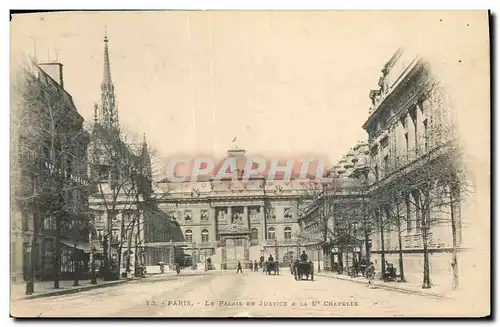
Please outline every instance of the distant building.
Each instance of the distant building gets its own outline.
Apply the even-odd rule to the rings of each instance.
[[[89,142],[89,135],[83,128],[83,118],[78,112],[71,97],[63,87],[63,73],[62,64],[53,62],[40,64],[29,61],[19,66],[13,74],[12,97],[12,154],[11,268],[12,280],[28,279],[30,259],[34,267],[35,280],[52,280],[55,275],[56,254],[60,252],[60,270],[62,279],[74,278],[74,259],[79,260],[82,273],[87,270],[89,258],[88,185],[86,149]]]
[[[315,264],[326,270],[342,270],[351,265],[354,257],[358,260],[366,253],[365,238],[361,229],[363,221],[363,212],[368,212],[368,202],[364,184],[361,179],[356,176],[356,171],[368,166],[368,143],[360,142],[352,149],[336,164],[326,173],[320,192],[317,192],[317,196],[301,213],[298,219],[301,237],[315,241],[309,242],[305,249],[308,256]]]

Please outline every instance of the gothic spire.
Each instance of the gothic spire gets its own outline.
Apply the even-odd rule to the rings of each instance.
[[[107,33],[105,33],[104,42],[104,69],[103,78],[101,86],[101,113],[100,118],[103,126],[108,128],[119,129],[118,116],[115,95],[114,90],[114,86],[111,79],[109,54],[108,47],[108,40]]]
[[[108,46],[108,39],[106,34],[105,33],[104,42],[104,68],[103,79],[102,84],[112,84],[111,78],[110,67],[109,55]]]

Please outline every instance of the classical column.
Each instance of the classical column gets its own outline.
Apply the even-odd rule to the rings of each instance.
[[[248,212],[248,207],[246,206],[244,206],[243,216],[243,218],[244,216],[243,221],[245,228],[249,229],[250,228],[250,224]]]
[[[210,237],[209,241],[212,242],[218,241],[217,240],[217,217],[215,213],[215,208],[210,208],[208,212],[210,225],[211,226],[210,231]]]
[[[262,204],[260,207],[261,220],[260,223],[262,236],[261,237],[261,238],[263,241],[267,239],[266,223],[265,210],[264,210],[265,208]]]
[[[224,237],[222,239],[221,256],[221,269],[226,269],[226,254],[227,256],[226,249],[226,241]]]
[[[232,207],[228,206],[227,208],[227,212],[228,218],[226,218],[227,222],[230,223],[231,223],[232,219]]]

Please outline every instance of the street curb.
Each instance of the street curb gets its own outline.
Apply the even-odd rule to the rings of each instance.
[[[451,299],[451,298],[440,294],[434,293],[422,292],[424,291],[411,290],[400,287],[390,285],[382,284],[372,284],[372,287],[377,288],[385,289],[402,293],[411,294],[422,296],[431,297],[442,299]],[[355,279],[349,280],[350,279],[341,278],[327,274],[323,274],[319,273],[318,276],[321,276],[349,282],[355,282],[355,283],[367,285],[367,281],[364,281]]]

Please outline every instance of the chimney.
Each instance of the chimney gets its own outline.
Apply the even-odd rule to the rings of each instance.
[[[38,64],[41,69],[46,73],[62,87],[60,88],[64,88],[63,79],[63,65],[60,63],[54,62],[52,63],[42,63]]]

